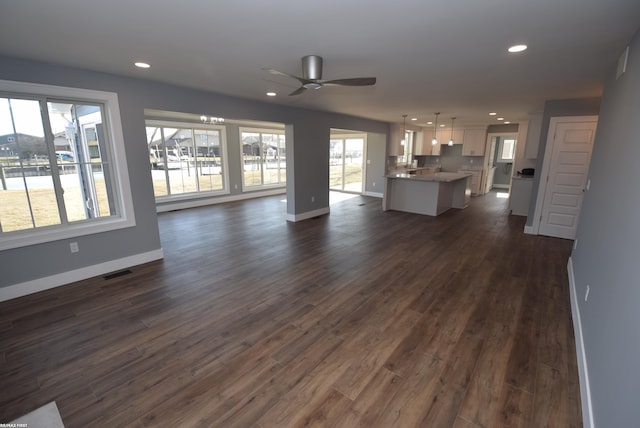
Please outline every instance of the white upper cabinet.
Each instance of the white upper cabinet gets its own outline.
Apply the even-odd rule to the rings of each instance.
[[[440,154],[440,145],[435,146],[431,144],[431,140],[433,140],[433,128],[422,128],[421,136],[421,140],[420,144],[416,146],[416,155],[421,156],[431,156]]]
[[[431,152],[424,152],[431,149],[426,145],[429,144],[430,146],[430,139],[428,142],[425,138],[424,130],[420,129],[422,130],[415,132],[414,151],[414,156],[427,155]]]
[[[486,128],[469,128],[464,130],[462,154],[464,156],[484,156],[485,150],[485,146],[487,134]]]

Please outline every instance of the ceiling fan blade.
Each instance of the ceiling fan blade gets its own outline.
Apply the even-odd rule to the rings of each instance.
[[[279,75],[292,78],[298,80],[301,84],[310,83],[310,81],[301,77],[293,75],[288,73],[273,69],[265,68],[263,68],[263,70],[268,72],[271,74],[275,75]]]
[[[300,87],[291,93],[290,92],[289,96],[293,96],[298,95],[306,91],[306,88],[303,86]]]
[[[373,85],[377,82],[375,77],[362,77],[360,78],[356,78],[338,79],[319,82],[323,85],[350,86],[368,86]]]

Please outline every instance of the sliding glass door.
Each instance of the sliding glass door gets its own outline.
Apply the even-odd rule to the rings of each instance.
[[[352,134],[344,136],[336,134],[332,134],[330,142],[329,164],[329,188],[333,190],[359,193],[363,192],[364,168],[365,135],[361,134]]]

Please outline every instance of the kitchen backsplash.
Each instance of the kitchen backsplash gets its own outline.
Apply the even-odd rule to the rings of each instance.
[[[443,145],[441,149],[441,156],[417,156],[419,166],[439,165],[444,172],[456,172],[462,169],[481,169],[483,164],[484,156],[462,156],[462,144],[456,144],[452,146]]]

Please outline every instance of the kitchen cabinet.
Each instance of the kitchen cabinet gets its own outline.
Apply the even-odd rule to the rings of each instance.
[[[435,145],[431,144],[431,140],[433,140],[433,128],[429,127],[430,128],[422,128],[422,144],[421,148],[420,155],[425,156],[440,156],[440,144]]]
[[[528,215],[529,206],[533,183],[533,177],[512,177],[511,188],[509,198],[509,209],[511,210],[511,214],[515,215],[526,216]]]
[[[457,172],[471,174],[468,180],[468,185],[471,192],[471,195],[475,196],[481,194],[480,189],[481,180],[482,174],[482,170],[460,170]]]
[[[462,151],[462,156],[484,156],[485,150],[486,141],[487,133],[485,128],[468,128],[464,130],[462,142],[463,146]]]
[[[418,156],[431,155],[431,138],[425,137],[424,129],[415,133],[414,152],[414,156]]]

